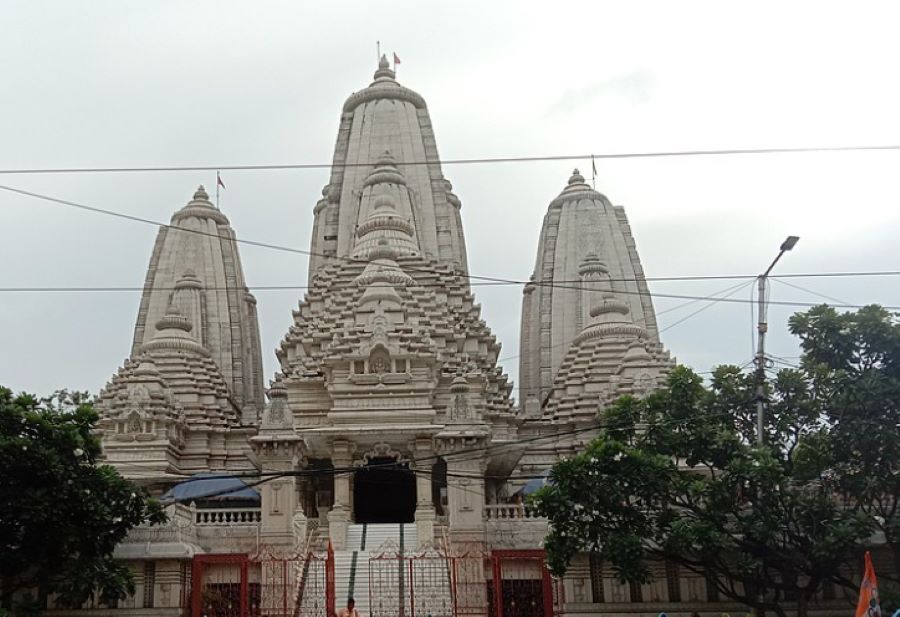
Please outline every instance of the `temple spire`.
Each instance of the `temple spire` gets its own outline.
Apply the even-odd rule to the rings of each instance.
[[[460,202],[443,174],[434,131],[423,96],[398,83],[388,55],[379,53],[377,69],[369,86],[352,94],[343,107],[330,180],[314,210],[315,215],[309,272],[311,279],[324,266],[338,259],[351,257],[358,247],[357,228],[365,224],[372,211],[376,196],[390,194],[399,217],[413,226],[413,239],[421,258],[447,264],[463,273],[467,273],[467,260],[460,213]]]
[[[656,318],[633,236],[623,208],[612,205],[605,196],[591,188],[579,170],[575,168],[560,193],[549,205],[541,233],[532,284],[525,287],[523,301],[520,368],[520,399],[524,401],[532,397],[541,401],[545,400],[569,349],[575,341],[586,336],[604,335],[611,330],[603,325],[614,323],[625,325],[625,330],[647,338],[652,343],[657,341]],[[580,285],[556,286],[554,281],[580,281]]]

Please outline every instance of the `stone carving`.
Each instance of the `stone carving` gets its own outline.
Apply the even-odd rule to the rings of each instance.
[[[141,417],[137,411],[133,411],[128,417],[127,424],[127,432],[132,433],[140,433],[144,432],[143,422]]]
[[[354,461],[354,466],[363,466],[369,464],[373,459],[384,458],[394,459],[400,461],[403,457],[402,452],[395,450],[389,443],[381,442],[376,444],[369,450],[363,452],[361,458]]]
[[[391,371],[391,363],[390,356],[385,348],[379,347],[371,352],[369,359],[369,372],[377,374],[383,374]]]

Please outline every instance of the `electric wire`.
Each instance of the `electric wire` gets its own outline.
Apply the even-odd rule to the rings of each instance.
[[[396,161],[396,166],[497,164],[584,160],[660,158],[784,154],[842,152],[891,151],[900,150],[900,144],[874,145],[744,148],[630,152],[595,154],[578,154],[531,156],[489,157]],[[340,162],[318,163],[185,165],[118,167],[81,167],[0,169],[0,175],[19,175],[97,173],[178,172],[197,171],[267,171],[356,168],[373,166],[373,162]]]
[[[705,305],[676,321],[668,325],[659,331],[659,335],[688,320],[713,306],[719,302],[727,299],[734,294],[742,290],[753,283],[753,281],[748,281],[739,285],[727,295],[721,298],[715,298],[711,300]]]
[[[793,288],[818,297],[825,300],[839,304],[847,304],[844,300],[818,292],[790,282],[775,279],[775,282],[785,286]]]
[[[106,285],[104,286],[14,286],[0,287],[0,292],[14,293],[19,292],[70,292],[74,293],[107,292],[141,292],[145,290],[145,286],[124,286]],[[689,282],[715,280],[754,279],[757,275],[695,275],[651,277],[609,278],[606,282]],[[900,276],[900,271],[817,272],[770,275],[769,279],[788,284],[781,278],[815,278]],[[286,291],[307,290],[315,287],[308,285],[246,285],[250,291]],[[486,281],[470,283],[473,287],[484,286],[520,286],[524,283],[518,280],[508,281]],[[821,294],[810,289],[794,285],[796,289],[836,302],[847,304],[842,300]],[[234,289],[234,287],[212,285],[203,287],[207,291],[226,291]],[[682,305],[656,312],[659,315],[696,302],[704,301],[704,298],[698,298]],[[443,283],[419,282],[416,287],[444,287]],[[553,284],[578,284],[581,280],[554,280]],[[154,290],[173,291],[179,289],[173,286],[153,286]],[[352,288],[356,285],[337,285],[329,287],[333,289]],[[584,288],[584,291],[595,292],[595,288]]]
[[[198,481],[219,478],[259,478],[246,486],[257,486],[266,482],[284,477],[300,477],[320,475],[342,475],[353,474],[360,470],[359,466],[346,468],[325,468],[283,471],[258,471],[244,475],[233,473],[223,474],[219,476],[207,475],[202,478],[189,479],[183,482]],[[482,447],[459,450],[438,455],[404,459],[387,463],[377,463],[373,465],[367,465],[365,469],[407,469],[406,465],[429,461],[436,461],[442,458],[453,457],[464,454],[490,450],[493,446]],[[556,439],[563,436],[604,429],[609,430],[601,421],[597,424],[563,432],[523,439],[514,443],[496,444],[501,447],[550,439]],[[715,418],[733,416],[732,412],[725,411],[698,415],[686,418],[672,418],[655,422],[642,423],[645,427],[662,426],[673,424],[682,424],[686,422],[705,421]],[[525,480],[543,477],[542,475],[526,474],[503,476],[492,476],[480,474],[464,474],[448,471],[447,476],[471,479],[490,479],[505,480],[511,478]],[[242,487],[231,487],[206,494],[201,497],[194,496],[189,499],[175,500],[169,503],[207,499],[241,490]],[[435,472],[415,467],[411,472],[431,476]],[[458,460],[480,460],[481,456]]]
[[[145,218],[65,200],[0,184],[0,189],[29,197],[84,210],[151,225],[235,242],[270,249],[365,265],[369,260],[340,256],[319,254],[311,251],[251,240],[237,238],[232,235],[225,235],[193,229],[187,229]],[[522,281],[513,279],[474,275],[453,271],[423,268],[404,264],[404,270],[439,275],[449,275],[471,280],[487,281],[515,285],[532,285],[557,289],[568,289],[582,291],[589,289],[578,285],[562,285],[549,281]],[[616,293],[654,297],[693,300],[709,300],[709,297],[678,294],[667,294],[638,290],[616,290]],[[798,307],[814,307],[816,303],[775,301],[768,304]],[[843,304],[834,306],[839,308],[860,309],[865,305]],[[722,302],[745,303],[743,299],[730,298],[721,300]],[[890,310],[900,310],[899,306],[883,306]]]
[[[702,301],[701,299],[694,299],[679,304],[673,307],[655,312],[656,317],[667,313],[672,312],[696,303]],[[742,282],[709,295],[709,299],[714,303],[718,296],[731,291],[735,289],[739,289],[748,283]],[[571,339],[554,344],[548,347],[544,347],[544,349],[555,349],[561,347],[568,346],[577,339],[577,336]],[[498,359],[497,363],[520,358],[524,354],[520,353],[515,355],[507,356]],[[676,325],[681,322],[677,322],[658,332],[660,334],[664,331]],[[646,320],[643,316],[634,321],[643,324]]]

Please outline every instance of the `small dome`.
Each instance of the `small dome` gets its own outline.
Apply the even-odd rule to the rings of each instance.
[[[202,289],[202,282],[192,269],[186,269],[182,275],[177,280],[175,284],[175,289],[184,289],[189,288],[198,289]]]
[[[193,200],[204,200],[209,201],[209,196],[202,183],[195,192],[193,196]]]
[[[585,184],[585,179],[580,173],[576,167],[573,172],[568,182],[570,186],[578,184]]]
[[[375,164],[378,167],[385,166],[389,166],[396,167],[396,160],[389,150],[386,150],[376,159]]]
[[[629,308],[626,303],[614,297],[607,297],[598,305],[592,306],[589,312],[592,317],[599,317],[603,315],[618,314],[623,316],[629,314]]]
[[[182,315],[175,305],[170,305],[166,313],[161,319],[156,322],[156,327],[157,331],[172,329],[180,330],[186,332],[190,332],[193,326],[190,320]]]
[[[287,389],[283,382],[278,380],[271,383],[270,387],[268,390],[267,395],[270,400],[278,399],[287,397]]]
[[[396,76],[395,72],[390,69],[390,65],[386,55],[383,54],[379,62],[378,69],[375,73],[374,76],[375,81],[383,80],[387,79],[394,80]]]

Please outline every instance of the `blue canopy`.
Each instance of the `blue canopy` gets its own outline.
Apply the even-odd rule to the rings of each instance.
[[[260,502],[260,496],[259,492],[247,486],[241,479],[234,476],[208,473],[194,474],[191,478],[176,485],[161,497],[163,503],[213,500],[218,501],[235,500]]]
[[[529,495],[539,490],[548,484],[551,470],[547,469],[540,473],[540,477],[530,479],[523,487],[516,492],[516,494]]]

